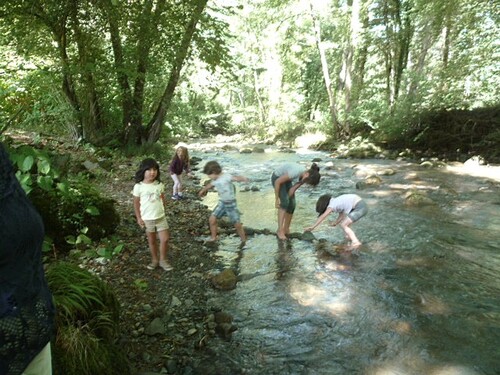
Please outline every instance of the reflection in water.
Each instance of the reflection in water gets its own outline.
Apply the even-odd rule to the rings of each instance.
[[[299,232],[316,219],[314,208],[316,198],[325,193],[338,194],[356,192],[367,201],[371,211],[357,226],[356,231],[363,245],[355,251],[345,251],[341,231],[324,225],[314,232],[316,240],[312,242],[298,239],[280,241],[273,235],[253,235],[242,250],[238,248],[239,240],[232,236],[222,238],[216,251],[222,266],[237,270],[239,281],[236,290],[229,292],[212,291],[211,300],[234,316],[239,329],[233,335],[231,345],[221,344],[217,351],[243,367],[245,374],[271,374],[468,375],[473,374],[494,375],[500,374],[500,276],[500,198],[498,181],[470,178],[443,170],[426,170],[405,162],[332,160],[320,153],[282,154],[269,152],[256,155],[227,154],[201,155],[205,160],[218,159],[227,171],[249,176],[256,191],[239,191],[237,198],[245,227],[275,230],[275,210],[269,175],[277,163],[288,160],[309,164],[314,157],[321,157],[320,167],[328,161],[333,161],[334,169],[327,172],[317,189],[299,189],[292,231]],[[364,175],[392,168],[396,174],[382,177],[382,183],[378,188],[356,191],[354,186]],[[434,204],[423,207],[405,206],[405,195],[409,188],[423,192]],[[210,206],[210,197],[204,202]]]

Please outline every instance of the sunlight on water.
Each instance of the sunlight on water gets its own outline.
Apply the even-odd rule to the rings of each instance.
[[[237,236],[223,236],[214,252],[223,267],[230,267],[237,271],[239,281],[236,289],[229,292],[212,291],[211,302],[232,314],[238,327],[232,338],[233,347],[245,348],[245,355],[233,359],[247,364],[248,374],[258,374],[463,375],[498,375],[500,367],[500,277],[500,197],[498,179],[478,175],[471,177],[456,168],[428,170],[407,162],[372,160],[360,161],[331,159],[327,154],[302,150],[296,154],[280,153],[268,148],[265,153],[246,154],[214,152],[192,153],[203,158],[202,165],[209,160],[218,160],[228,173],[245,175],[252,180],[247,184],[237,184],[237,199],[244,227],[276,231],[276,212],[270,178],[272,170],[283,161],[295,161],[309,166],[313,158],[319,158],[324,177],[317,188],[300,188],[297,193],[297,206],[291,230],[299,234],[316,219],[315,202],[325,192],[333,195],[355,192],[365,198],[370,212],[352,227],[364,245],[354,252],[346,252],[340,245],[344,240],[341,230],[324,224],[314,232],[314,242],[298,240],[278,241],[274,235],[251,235],[242,251]],[[360,190],[355,189],[356,182],[389,168],[396,172],[391,175],[381,175],[381,186]],[[423,193],[433,203],[423,206],[411,206],[406,203],[408,192]],[[203,202],[211,209],[217,202],[217,193],[209,193]],[[324,167],[327,162],[333,162],[333,168],[328,170]]]

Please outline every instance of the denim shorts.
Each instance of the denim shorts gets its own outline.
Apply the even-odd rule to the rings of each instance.
[[[280,185],[279,197],[280,201],[280,208],[286,211],[287,213],[292,214],[294,213],[296,207],[296,203],[295,196],[289,197],[289,191],[293,185],[292,186],[292,181],[288,181]],[[275,183],[278,178],[273,172],[271,179],[271,182],[274,190]]]
[[[163,217],[158,219],[152,220],[144,220],[146,232],[154,233],[169,229],[169,226],[165,216]]]
[[[240,213],[237,207],[236,200],[231,201],[219,201],[216,207],[212,213],[212,215],[219,219],[223,217],[223,216],[227,216],[232,224],[240,223]]]
[[[361,199],[356,205],[352,211],[348,214],[348,217],[354,222],[358,221],[361,218],[366,215],[368,211],[368,207],[366,203],[362,200]]]

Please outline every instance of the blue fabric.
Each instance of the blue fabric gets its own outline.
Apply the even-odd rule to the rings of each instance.
[[[54,332],[54,308],[51,295],[45,278],[42,260],[42,247],[44,236],[44,226],[41,218],[27,197],[16,179],[12,165],[2,144],[0,144],[0,374],[20,375],[31,361],[46,345],[50,340]]]
[[[219,201],[216,207],[212,213],[212,215],[219,219],[223,217],[223,216],[227,216],[232,224],[239,223],[240,221],[240,214],[237,208],[236,200],[231,201]]]

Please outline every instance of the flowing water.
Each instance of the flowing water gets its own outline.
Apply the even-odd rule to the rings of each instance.
[[[291,230],[299,233],[316,220],[315,203],[320,194],[358,193],[368,202],[369,213],[352,227],[364,245],[353,252],[338,247],[344,240],[340,228],[333,228],[324,223],[314,231],[315,241],[292,240],[280,241],[273,235],[258,234],[250,236],[244,248],[240,250],[237,236],[223,236],[214,250],[220,261],[220,269],[230,267],[237,272],[239,281],[234,291],[210,291],[211,303],[232,315],[238,330],[233,333],[231,341],[216,349],[216,360],[238,363],[246,374],[368,374],[431,375],[500,374],[500,168],[481,167],[486,174],[462,167],[426,169],[414,163],[402,161],[332,159],[325,153],[303,150],[290,154],[270,149],[263,153],[242,154],[235,152],[207,151],[190,144],[191,154],[202,158],[200,170],[206,161],[217,160],[227,173],[243,175],[251,179],[250,183],[237,183],[237,199],[244,227],[276,231],[276,213],[270,179],[271,171],[282,162],[292,161],[308,165],[317,157],[323,177],[316,189],[304,186],[297,191],[297,206]],[[423,191],[435,204],[419,207],[405,206],[405,196],[411,191]],[[382,185],[357,191],[354,185],[367,175],[381,173]],[[211,209],[217,203],[217,193],[209,193],[204,201]],[[394,175],[383,175],[389,169],[394,171]]]

